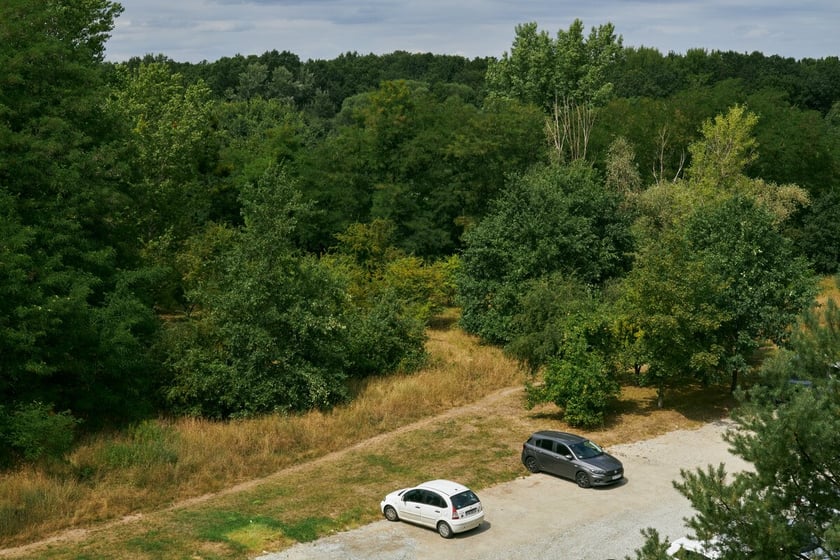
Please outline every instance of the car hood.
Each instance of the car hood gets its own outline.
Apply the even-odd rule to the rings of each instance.
[[[590,466],[608,471],[623,468],[622,463],[614,457],[606,453],[605,453],[598,456],[579,461]]]

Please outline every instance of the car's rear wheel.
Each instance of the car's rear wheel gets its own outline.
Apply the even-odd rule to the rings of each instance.
[[[578,485],[582,488],[587,488],[591,487],[591,479],[587,473],[581,471],[577,473],[575,479]]]
[[[394,522],[399,520],[399,517],[395,509],[391,506],[386,506],[384,510],[384,515],[387,520]]]
[[[437,525],[437,530],[440,536],[446,539],[450,538],[454,535],[451,528],[445,521],[440,521]]]
[[[533,473],[541,472],[535,457],[531,456],[528,456],[525,461],[525,465],[528,470]]]

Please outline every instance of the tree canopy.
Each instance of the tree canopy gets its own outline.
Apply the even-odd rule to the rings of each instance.
[[[609,22],[586,32],[580,20],[551,37],[532,23],[517,26],[512,48],[499,59],[399,52],[304,61],[292,52],[275,50],[191,65],[153,54],[121,63],[104,62],[104,46],[122,6],[105,0],[31,2],[10,0],[0,5],[0,429],[0,461],[36,460],[41,453],[60,455],[77,430],[117,425],[147,414],[194,414],[223,418],[334,405],[346,397],[349,379],[415,368],[423,359],[424,325],[444,307],[461,304],[463,326],[528,362],[535,371],[551,366],[555,390],[541,395],[582,419],[599,419],[620,375],[630,370],[660,385],[741,374],[756,344],[785,341],[784,327],[813,292],[804,256],[823,274],[837,272],[837,183],[840,172],[837,58],[805,61],[695,49],[682,55],[626,47]],[[599,382],[597,398],[573,403],[562,393],[585,378]]]

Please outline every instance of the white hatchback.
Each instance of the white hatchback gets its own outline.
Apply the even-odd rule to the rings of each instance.
[[[432,480],[413,487],[400,489],[387,495],[381,502],[380,509],[388,521],[400,520],[435,528],[442,538],[450,538],[454,534],[477,528],[483,522],[484,514],[482,505],[477,495],[468,488],[458,483],[447,480]]]

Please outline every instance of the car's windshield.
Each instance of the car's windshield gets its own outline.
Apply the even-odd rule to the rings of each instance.
[[[578,443],[571,446],[572,450],[578,458],[583,459],[591,458],[603,454],[603,450],[599,446],[589,440]]]
[[[465,491],[451,496],[451,500],[454,507],[459,510],[465,507],[475,504],[479,502],[477,495],[470,490]]]

